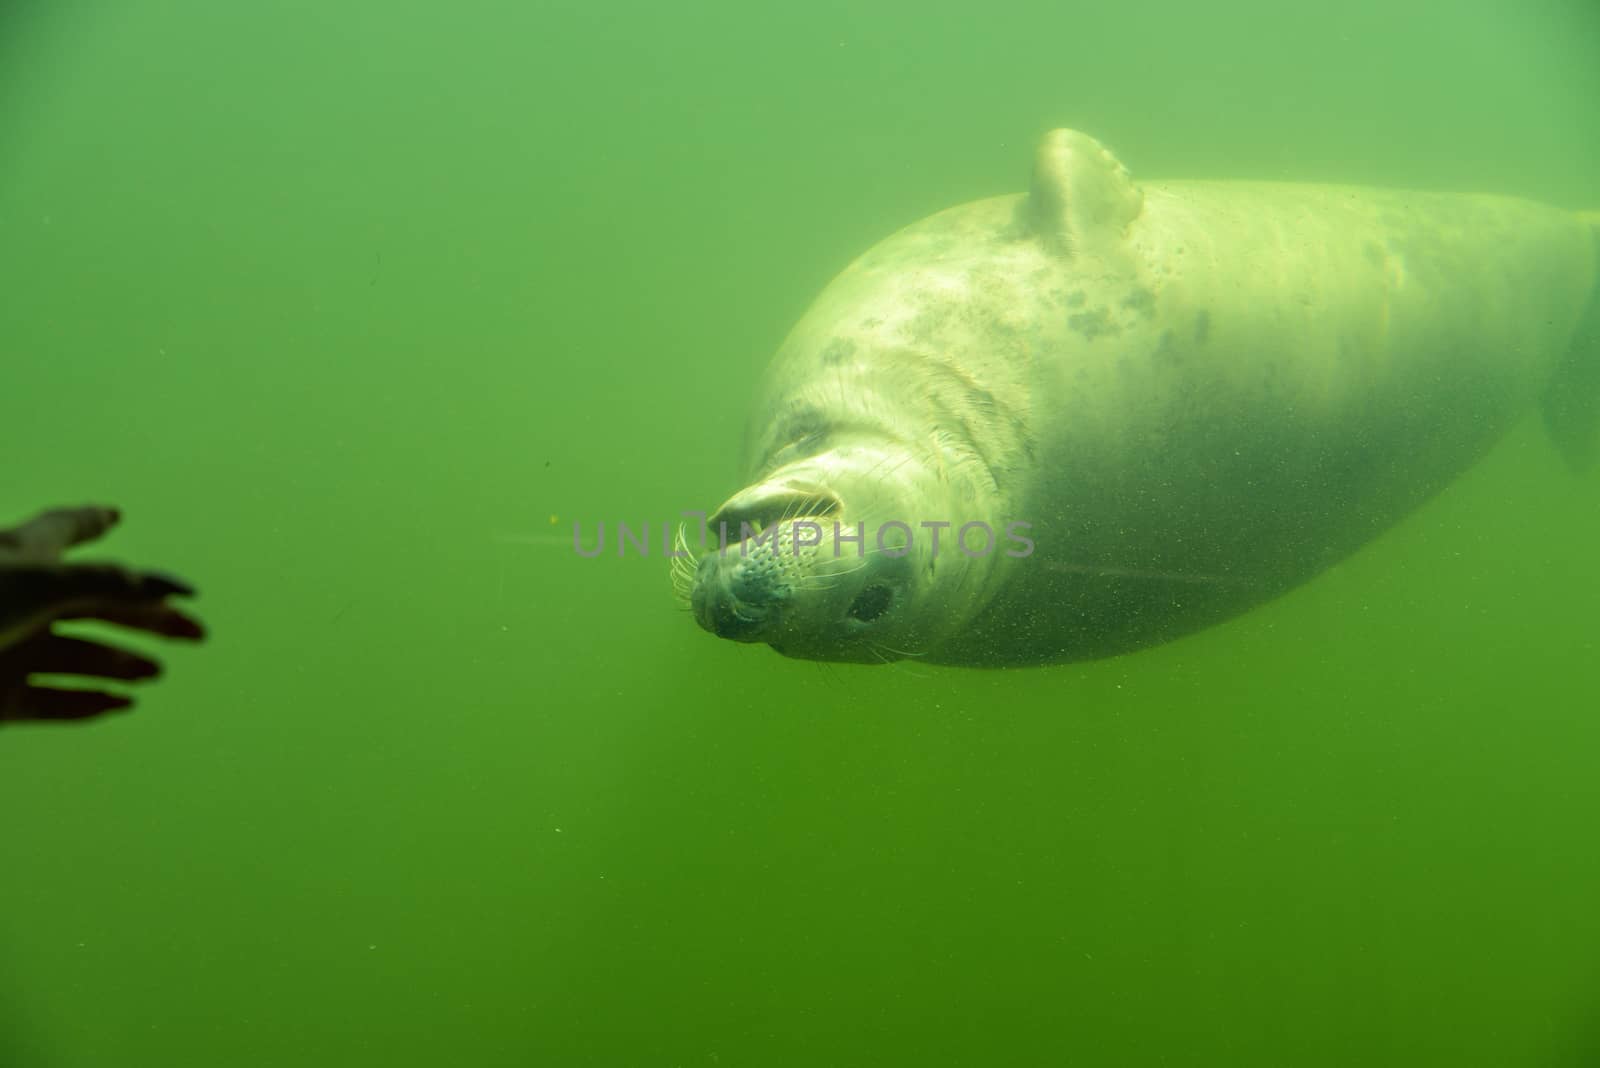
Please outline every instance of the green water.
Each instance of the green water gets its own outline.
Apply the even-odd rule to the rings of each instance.
[[[550,540],[574,520],[663,520],[736,489],[738,436],[758,370],[820,285],[868,244],[935,208],[1024,188],[1035,137],[1059,124],[1100,136],[1141,176],[1295,179],[1496,191],[1600,209],[1600,10],[1587,3],[1420,2],[1149,4],[415,4],[127,0],[119,5],[8,3],[0,30],[0,521],[51,503],[115,502],[128,520],[98,553],[175,569],[199,584],[209,644],[161,651],[170,670],[130,715],[84,728],[0,731],[0,1065],[27,1068],[332,1065],[879,1066],[1600,1065],[1600,650],[1600,477],[1568,475],[1532,419],[1430,506],[1319,581],[1233,623],[1151,652],[1093,664],[1017,672],[815,666],[709,638],[674,604],[660,559],[582,560]]]

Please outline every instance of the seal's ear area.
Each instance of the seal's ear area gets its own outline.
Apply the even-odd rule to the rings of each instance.
[[[1059,129],[1047,133],[1038,147],[1031,189],[1024,204],[1031,229],[1068,258],[1098,249],[1106,255],[1142,210],[1143,195],[1119,160],[1096,140],[1078,131]]]

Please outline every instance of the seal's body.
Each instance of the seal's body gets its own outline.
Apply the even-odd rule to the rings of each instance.
[[[1373,538],[1478,459],[1528,406],[1542,399],[1557,443],[1575,463],[1592,454],[1600,388],[1599,228],[1593,218],[1504,197],[1228,182],[1134,183],[1108,151],[1083,134],[1056,130],[1041,145],[1031,192],[958,206],[909,227],[867,252],[831,283],[789,336],[771,366],[749,435],[750,483],[714,516],[713,525],[778,525],[773,537],[705,556],[690,593],[699,621],[712,632],[816,659],[877,661],[912,655],[933,663],[998,666],[1059,662],[1122,653],[1194,631],[1282,593]]]

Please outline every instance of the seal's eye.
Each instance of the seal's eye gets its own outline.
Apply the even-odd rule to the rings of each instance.
[[[883,615],[891,605],[893,597],[891,588],[883,584],[874,584],[863,590],[854,601],[848,611],[848,615],[855,620],[866,623],[872,622]]]

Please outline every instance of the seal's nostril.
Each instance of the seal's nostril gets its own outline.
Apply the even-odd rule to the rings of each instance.
[[[851,605],[847,615],[860,622],[869,623],[881,617],[891,606],[893,599],[893,592],[889,586],[880,583],[870,585],[859,594]]]

